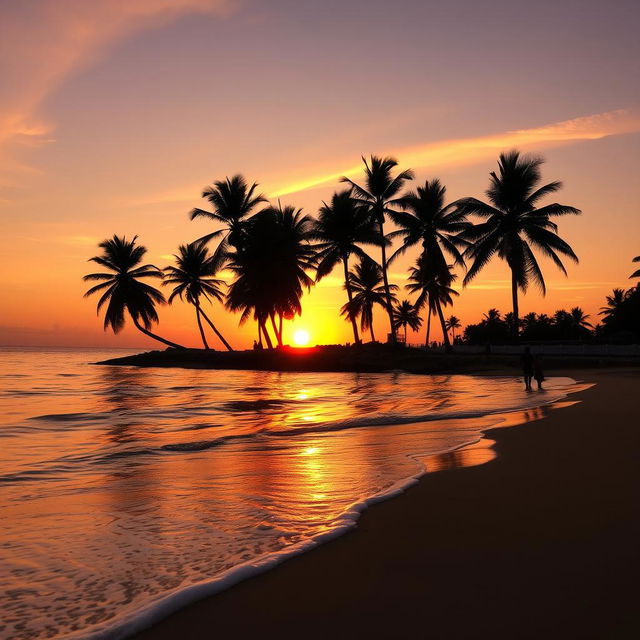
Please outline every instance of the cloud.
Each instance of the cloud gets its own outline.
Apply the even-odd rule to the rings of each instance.
[[[572,119],[535,128],[511,131],[473,138],[452,139],[399,149],[390,149],[383,152],[397,157],[403,166],[410,166],[414,168],[458,166],[473,163],[486,158],[492,158],[501,151],[515,147],[532,150],[581,141],[598,139],[609,136],[640,132],[640,111],[631,109],[624,109]],[[342,175],[361,174],[362,168],[359,164],[324,174],[300,176],[282,183],[269,193],[270,197],[277,197],[307,190],[338,180]]]
[[[614,287],[620,283],[613,281],[585,281],[549,280],[547,283],[548,288],[557,291],[577,291],[599,289],[603,287]],[[511,290],[511,280],[504,280],[491,280],[475,281],[467,285],[466,289],[471,290],[485,291],[502,290]],[[462,291],[462,287],[457,285],[456,290]]]
[[[139,31],[163,25],[185,14],[202,13],[227,13],[235,0],[137,0],[129,2],[120,0],[22,0],[14,3],[2,3],[0,26],[0,135],[0,177],[0,186],[14,183],[14,177],[29,169],[14,159],[19,147],[43,144],[49,141],[55,125],[39,117],[38,110],[43,101],[72,74],[90,66],[117,42]]]

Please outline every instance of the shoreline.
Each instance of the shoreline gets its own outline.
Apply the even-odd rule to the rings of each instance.
[[[640,381],[638,369],[619,372],[582,372],[586,382],[597,381],[599,386],[579,393],[576,404],[555,411],[556,403],[547,406],[544,417],[533,416],[531,421],[511,431],[510,424],[500,424],[487,429],[477,444],[436,456],[430,456],[424,461],[432,468],[391,500],[386,500],[360,514],[357,525],[345,535],[288,560],[276,570],[260,574],[179,610],[150,628],[131,637],[138,639],[172,638],[188,629],[191,637],[199,637],[211,628],[243,638],[270,631],[282,637],[299,637],[301,625],[312,624],[313,629],[305,630],[306,637],[322,637],[337,628],[370,637],[407,637],[422,627],[415,615],[415,597],[422,592],[412,564],[425,565],[430,575],[443,569],[443,559],[438,557],[438,547],[452,553],[451,543],[441,539],[432,548],[426,543],[415,546],[415,528],[406,529],[408,522],[413,522],[428,535],[433,533],[423,520],[424,494],[428,494],[430,503],[447,513],[448,518],[439,518],[439,526],[447,528],[447,520],[456,514],[444,503],[446,496],[437,492],[437,485],[468,485],[468,474],[493,477],[490,483],[495,489],[496,473],[504,467],[514,469],[514,460],[509,460],[511,445],[515,440],[521,450],[523,439],[539,439],[540,434],[532,432],[532,425],[547,425],[540,430],[546,432],[565,422],[575,423],[575,418],[566,417],[568,412],[584,412],[585,404],[597,404],[607,387],[629,387],[629,380]],[[473,538],[473,531],[460,538],[461,531],[453,531],[460,545],[454,551],[474,565],[483,566],[484,553]],[[387,611],[395,618],[401,612],[408,617],[395,634],[387,625],[380,626],[381,596],[386,592]],[[430,597],[438,601],[438,620],[451,605],[430,580],[423,609]],[[482,637],[451,630],[446,632],[434,632],[433,637]],[[522,561],[528,559],[535,550],[535,545],[519,549]],[[413,553],[401,544],[407,535],[414,542]],[[511,628],[510,637],[541,637],[527,634]],[[528,598],[534,600],[537,592],[521,584]],[[553,636],[546,626],[544,637],[578,637],[565,634]],[[492,599],[475,594],[479,602],[494,604]],[[314,599],[325,599],[334,606],[323,607]],[[586,623],[580,637],[589,637]],[[564,372],[573,377],[581,378],[581,373]],[[476,607],[475,598],[464,606]],[[408,570],[398,576],[399,565]],[[447,584],[446,576],[439,575],[440,581]],[[455,474],[439,472],[456,469]],[[454,628],[460,626],[461,620],[455,620]],[[573,466],[564,457],[565,467]],[[453,604],[461,598],[459,594],[453,598]],[[353,585],[348,598],[347,585]],[[400,511],[402,516],[387,517]],[[247,618],[246,611],[252,611],[251,619]],[[324,616],[319,626],[317,615]],[[466,464],[458,459],[467,456]],[[336,590],[347,600],[339,599]],[[513,566],[515,558],[506,565]]]
[[[493,429],[515,427],[544,416],[550,411],[577,402],[569,398],[585,389],[584,385],[574,381],[576,389],[567,389],[565,396],[545,401],[532,407],[508,408],[487,414],[453,415],[434,419],[443,422],[462,419],[492,420],[488,426],[478,426],[477,438],[447,449],[430,453],[422,452],[405,455],[415,463],[415,472],[372,494],[361,496],[349,505],[332,524],[332,528],[295,544],[262,555],[230,568],[210,579],[181,588],[124,616],[116,625],[88,632],[63,636],[70,640],[82,638],[89,640],[123,640],[145,631],[186,607],[217,595],[245,581],[277,568],[283,563],[295,558],[348,533],[357,527],[361,517],[371,506],[395,498],[417,483],[428,474],[449,468],[452,460],[457,460],[456,466],[471,466],[486,462],[494,457],[488,435]]]
[[[520,369],[520,354],[501,354],[491,353],[475,354],[427,352],[421,349],[409,347],[397,348],[381,344],[367,344],[359,347],[336,345],[301,348],[286,347],[270,350],[220,351],[196,349],[153,351],[111,359],[94,363],[103,366],[123,366],[225,370],[258,370],[282,372],[338,372],[379,373],[400,370],[409,373],[478,374],[494,374],[502,371],[506,375],[517,375]],[[592,369],[616,367],[640,367],[640,359],[632,356],[613,356],[591,355],[570,356],[544,355],[544,371],[553,372],[559,369]]]

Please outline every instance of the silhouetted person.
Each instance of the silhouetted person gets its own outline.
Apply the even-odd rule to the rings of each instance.
[[[533,368],[533,376],[536,381],[538,386],[538,390],[542,390],[542,383],[544,380],[544,374],[542,366],[542,361],[541,356],[537,355],[534,359]]]
[[[530,347],[526,347],[522,356],[522,363],[523,373],[525,385],[525,389],[529,391],[532,390],[531,384],[534,373],[534,359],[531,353]]]

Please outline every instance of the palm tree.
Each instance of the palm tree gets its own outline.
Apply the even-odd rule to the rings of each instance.
[[[224,254],[228,251],[229,245],[236,248],[240,246],[244,232],[244,222],[257,205],[267,201],[263,194],[255,195],[258,184],[254,183],[249,187],[242,174],[220,181],[214,182],[213,186],[206,187],[202,193],[202,197],[208,200],[212,206],[213,211],[209,211],[198,208],[194,208],[190,213],[190,220],[202,217],[223,224],[225,228],[212,232],[200,238],[195,242],[207,243],[214,238],[224,235],[218,248],[219,253]]]
[[[502,320],[501,313],[498,309],[494,308],[490,308],[483,316],[484,321],[488,324],[494,324]]]
[[[558,254],[563,254],[578,263],[578,258],[568,244],[557,235],[557,226],[549,218],[571,214],[581,214],[580,210],[570,206],[553,203],[538,208],[538,202],[544,197],[559,190],[563,183],[556,181],[539,187],[541,179],[540,167],[544,159],[522,157],[519,151],[515,150],[500,155],[498,163],[499,173],[491,172],[490,186],[486,193],[490,203],[483,202],[475,198],[464,198],[457,202],[461,213],[478,216],[486,221],[468,228],[461,234],[464,239],[473,242],[465,253],[472,258],[473,263],[464,280],[464,284],[469,283],[495,254],[506,261],[510,268],[512,277],[513,327],[514,337],[517,337],[519,324],[518,289],[525,292],[531,279],[546,293],[546,285],[540,268],[532,250],[532,246],[551,259],[566,276],[566,270]]]
[[[360,261],[349,274],[349,282],[352,289],[353,298],[342,307],[341,314],[347,317],[355,317],[360,316],[362,331],[369,330],[372,342],[376,342],[373,327],[373,308],[376,303],[386,309],[386,288],[383,283],[383,276],[381,267],[368,257]],[[387,286],[393,301],[395,299],[393,292],[398,289],[396,285],[391,284]]]
[[[620,307],[627,297],[627,292],[620,288],[615,288],[611,295],[606,296],[607,305],[602,307],[598,315],[604,316],[605,320],[610,318],[616,314]]]
[[[633,273],[628,277],[632,278],[640,278],[640,268]],[[640,256],[637,256],[633,258],[632,262],[636,263],[640,262]]]
[[[229,351],[233,351],[232,348],[201,307],[200,298],[204,296],[210,303],[212,298],[222,302],[224,296],[222,289],[225,281],[212,277],[219,271],[221,260],[209,255],[208,249],[201,243],[192,243],[187,245],[180,245],[175,256],[176,266],[169,266],[164,269],[167,276],[162,285],[175,285],[168,301],[170,305],[176,296],[184,299],[195,307],[197,322],[205,350],[209,348],[201,320],[202,315],[211,328]]]
[[[314,224],[311,236],[317,242],[314,247],[317,252],[316,283],[329,274],[338,262],[342,262],[348,301],[352,302],[353,296],[349,279],[349,271],[348,260],[352,253],[363,259],[367,257],[365,253],[357,244],[380,244],[379,234],[371,228],[370,219],[367,209],[357,203],[352,199],[350,190],[334,193],[328,205],[325,201],[319,211],[318,218]],[[350,316],[355,343],[360,344],[357,325],[355,317]]]
[[[459,318],[453,315],[451,315],[446,321],[445,325],[448,330],[452,332],[452,341],[455,342],[455,332],[457,328],[458,330],[462,326]]]
[[[573,326],[578,329],[586,329],[588,330],[593,329],[593,326],[588,320],[590,316],[583,311],[580,307],[573,307],[570,312],[571,321]]]
[[[419,314],[419,309],[415,307],[407,300],[403,300],[397,304],[394,310],[394,320],[397,327],[403,327],[404,331],[404,342],[406,345],[407,339],[407,325],[414,331],[418,331],[422,325],[423,321]]]
[[[278,344],[282,346],[282,320],[301,313],[300,301],[304,288],[308,289],[315,283],[305,272],[315,267],[315,253],[309,241],[313,221],[300,210],[290,206],[265,208],[246,222],[242,245],[229,253],[229,268],[236,276],[229,288],[226,305],[229,310],[242,312],[240,323],[244,322],[252,315],[258,321],[259,336],[264,336],[269,348],[272,344],[266,324],[269,319]]]
[[[525,329],[531,329],[536,326],[537,320],[537,314],[534,312],[530,312],[524,316],[522,320],[522,324]]]
[[[376,225],[380,238],[382,274],[385,294],[385,305],[389,319],[391,331],[392,341],[396,341],[391,290],[388,280],[386,250],[386,241],[384,235],[384,224],[386,217],[391,211],[391,207],[398,203],[397,197],[405,182],[413,179],[414,175],[411,170],[402,171],[394,177],[391,173],[398,163],[394,158],[371,155],[369,162],[362,156],[365,167],[365,183],[362,187],[344,175],[340,180],[347,183],[351,186],[353,199],[359,204],[366,207],[372,224]]]
[[[453,304],[453,297],[459,294],[450,286],[456,277],[449,271],[447,275],[436,271],[422,253],[417,261],[416,266],[411,267],[408,279],[408,283],[404,288],[413,293],[419,293],[414,305],[420,310],[426,303],[428,307],[427,315],[428,315],[426,342],[428,348],[429,342],[431,316],[438,314],[441,325],[445,347],[447,351],[451,351],[451,346],[442,309],[447,306]]]
[[[456,207],[456,203],[445,205],[446,188],[438,179],[426,181],[423,187],[418,187],[415,192],[411,191],[397,201],[403,212],[390,211],[390,215],[399,229],[387,235],[389,239],[400,236],[403,240],[402,245],[390,258],[390,262],[416,244],[421,243],[423,251],[426,255],[432,269],[442,272],[445,278],[449,271],[447,255],[458,265],[464,267],[464,259],[458,248],[469,245],[458,235],[470,226],[465,213]]]
[[[97,306],[97,313],[108,302],[105,314],[104,329],[111,327],[115,334],[121,331],[125,324],[125,310],[129,314],[135,327],[144,334],[171,347],[183,349],[181,345],[163,338],[149,331],[154,323],[159,321],[155,304],[165,304],[165,298],[159,290],[141,281],[140,278],[163,278],[163,272],[152,264],[140,264],[147,251],[144,246],[136,245],[137,235],[130,241],[114,234],[113,238],[105,240],[98,245],[103,251],[101,255],[88,259],[109,270],[109,273],[93,273],[83,276],[84,281],[100,281],[83,295],[87,297],[98,292],[102,293]]]

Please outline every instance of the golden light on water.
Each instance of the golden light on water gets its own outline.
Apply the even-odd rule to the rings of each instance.
[[[296,346],[305,346],[309,343],[310,337],[309,332],[304,329],[297,329],[293,335],[293,341]]]

